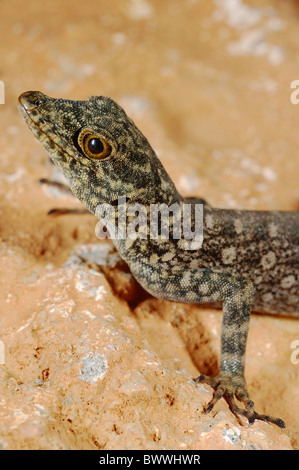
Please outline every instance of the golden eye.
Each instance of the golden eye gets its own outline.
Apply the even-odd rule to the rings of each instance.
[[[87,157],[98,159],[104,159],[110,155],[112,151],[111,145],[102,138],[96,135],[91,133],[90,130],[83,130],[78,137],[78,143],[81,149]]]

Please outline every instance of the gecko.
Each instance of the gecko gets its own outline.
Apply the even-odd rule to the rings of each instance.
[[[202,240],[192,249],[186,249],[186,238],[174,236],[174,217],[169,217],[169,237],[149,236],[148,219],[145,223],[144,236],[128,237],[115,237],[113,241],[121,257],[128,265],[133,276],[146,291],[155,297],[177,302],[198,304],[209,303],[219,303],[223,309],[219,370],[218,376],[212,377],[201,374],[195,382],[209,384],[214,390],[212,399],[204,409],[205,413],[210,412],[220,398],[224,397],[235,416],[245,416],[250,424],[257,420],[273,423],[282,428],[286,426],[283,420],[256,412],[248,391],[245,376],[245,354],[251,311],[299,317],[299,212],[285,211],[258,211],[225,209],[211,207],[204,199],[186,198],[179,193],[160,160],[146,138],[127,115],[123,108],[110,98],[102,96],[92,96],[83,102],[50,97],[38,91],[29,91],[21,94],[18,100],[18,108],[29,128],[46,149],[54,163],[61,169],[68,182],[73,193],[89,211],[101,219],[103,204],[115,207],[114,219],[105,213],[105,223],[108,229],[113,221],[120,230],[132,217],[121,218],[117,203],[122,196],[133,207],[142,205],[148,211],[156,205],[183,207],[188,204],[192,207],[191,226],[195,223],[194,209],[197,204],[202,204]]]

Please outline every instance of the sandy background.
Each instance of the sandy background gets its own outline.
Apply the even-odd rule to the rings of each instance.
[[[39,178],[57,178],[44,150],[27,129],[17,111],[17,96],[26,90],[38,90],[55,97],[85,99],[91,95],[107,95],[121,103],[150,141],[180,191],[187,196],[201,195],[213,205],[233,208],[299,210],[299,133],[299,107],[290,102],[291,82],[299,77],[299,1],[188,0],[172,1],[146,0],[51,1],[2,0],[0,4],[0,79],[5,83],[5,104],[0,105],[0,336],[5,351],[5,363],[0,365],[0,443],[3,449],[206,449],[299,448],[299,366],[291,363],[291,342],[299,339],[299,321],[253,315],[248,344],[246,373],[250,392],[258,411],[283,418],[288,426],[284,432],[270,425],[258,422],[249,428],[245,419],[241,426],[222,399],[208,417],[202,414],[203,406],[212,398],[209,386],[194,386],[191,379],[201,373],[217,373],[221,312],[159,301],[149,297],[139,289],[109,243],[98,241],[94,233],[96,219],[93,215],[52,218],[46,212],[54,207],[80,207],[79,203],[62,192],[38,185]]]

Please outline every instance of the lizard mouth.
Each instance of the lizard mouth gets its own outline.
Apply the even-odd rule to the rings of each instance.
[[[34,135],[42,144],[49,153],[52,160],[60,166],[67,164],[74,166],[78,162],[84,165],[88,165],[88,160],[80,155],[63,140],[58,134],[55,129],[55,125],[49,123],[45,118],[43,111],[43,104],[50,98],[38,91],[28,91],[21,94],[18,99],[18,108],[21,115]]]

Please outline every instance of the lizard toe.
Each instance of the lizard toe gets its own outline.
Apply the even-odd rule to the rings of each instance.
[[[245,378],[242,376],[233,376],[230,374],[220,372],[217,376],[213,378],[205,375],[201,375],[194,381],[197,383],[204,383],[210,385],[214,390],[213,398],[208,404],[204,411],[206,414],[210,412],[218,401],[223,397],[226,401],[230,409],[235,416],[241,415],[247,417],[249,424],[253,424],[257,420],[272,423],[281,428],[285,428],[285,424],[282,419],[273,417],[255,412],[253,402],[250,398],[247,389]],[[236,399],[244,404],[245,409],[240,408],[236,403]]]

